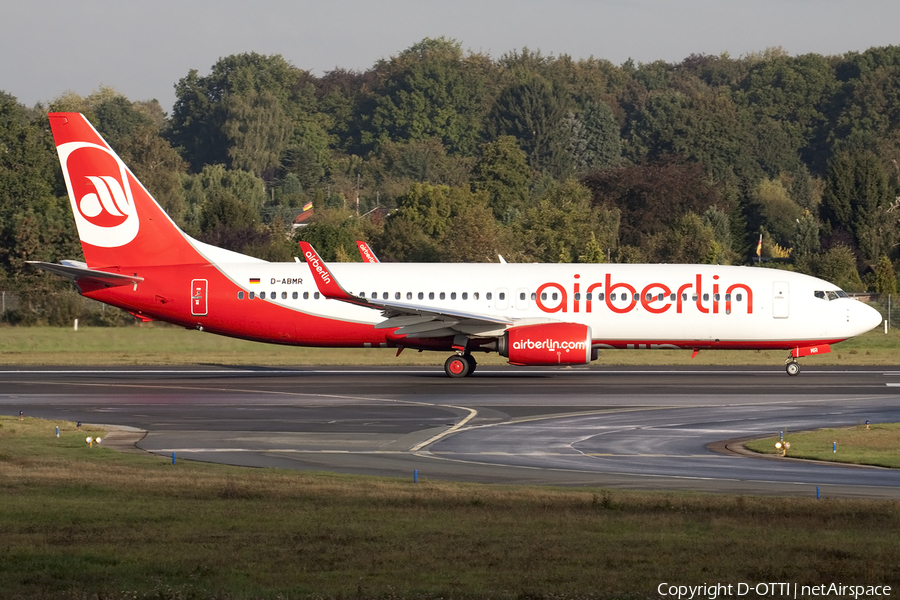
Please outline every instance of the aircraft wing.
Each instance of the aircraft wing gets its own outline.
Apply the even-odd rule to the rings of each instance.
[[[145,280],[141,277],[88,269],[87,264],[74,261],[64,261],[60,264],[37,261],[25,261],[36,267],[73,280],[82,291],[137,284]]]
[[[442,337],[459,334],[478,336],[492,336],[499,335],[509,327],[520,323],[516,320],[500,316],[481,314],[378,299],[353,296],[342,287],[310,244],[300,241],[301,250],[312,272],[320,293],[326,298],[345,302],[381,311],[385,319],[376,325],[376,329],[389,329],[398,328],[395,334],[412,336],[420,338]]]

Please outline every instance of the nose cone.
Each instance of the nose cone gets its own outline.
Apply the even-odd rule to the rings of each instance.
[[[880,312],[872,307],[861,302],[857,302],[857,305],[854,309],[854,316],[853,320],[860,328],[859,334],[864,333],[882,324],[883,318]]]

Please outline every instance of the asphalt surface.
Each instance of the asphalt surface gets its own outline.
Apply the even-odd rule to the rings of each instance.
[[[448,380],[440,368],[256,368],[252,367],[118,368],[0,368],[0,412],[138,428],[137,448],[164,456],[260,467],[281,467],[393,476],[467,481],[814,496],[818,486],[823,496],[900,498],[900,471],[755,457],[732,451],[740,446],[730,441],[817,428],[900,421],[900,368],[818,368],[805,366],[800,376],[788,377],[781,368],[615,368],[555,369],[483,368],[465,380]]]

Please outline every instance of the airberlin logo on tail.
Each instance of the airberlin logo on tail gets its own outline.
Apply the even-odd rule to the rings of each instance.
[[[108,148],[85,142],[70,142],[57,147],[61,162],[79,234],[82,241],[95,246],[111,248],[122,246],[132,241],[138,233],[139,222],[126,167]]]

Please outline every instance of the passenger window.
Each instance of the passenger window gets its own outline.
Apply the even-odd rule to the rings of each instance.
[[[266,297],[266,292],[260,292],[259,297],[261,299],[265,299]]]
[[[308,300],[309,298],[309,292],[304,292],[303,294],[303,298],[304,300]]]
[[[423,292],[419,292],[417,296],[417,297],[419,300],[423,300],[424,298],[424,294]]]
[[[395,294],[395,298],[396,300],[400,300],[401,298],[401,294],[400,292],[396,292]]]
[[[320,294],[319,292],[315,292],[314,295],[314,299],[317,300],[320,298]]]
[[[742,294],[738,293],[735,298],[737,299],[735,300],[739,302],[742,301]]]
[[[378,297],[378,296],[377,292],[372,292],[370,296],[373,299],[377,299]]]
[[[501,300],[505,300],[505,294],[504,292],[500,292],[498,295],[498,299]]]
[[[603,301],[605,296],[606,295],[602,292],[598,294],[598,300]]]
[[[244,293],[245,292],[242,291],[238,292],[238,299],[242,300],[243,298],[244,300]]]
[[[698,296],[697,294],[693,294],[692,297],[692,301],[696,302],[698,300]]]
[[[359,295],[360,298],[365,298],[366,296],[365,297],[365,292],[360,292]]]
[[[478,292],[474,292],[473,294],[473,298],[474,300],[478,300],[479,298],[479,294]]]
[[[687,295],[686,293],[682,293],[682,301],[687,301]]]
[[[715,295],[714,293],[714,299],[715,301],[719,301],[720,299],[720,294],[716,293]]]
[[[273,291],[272,293],[271,291],[270,297],[272,300],[277,299],[277,292]]]
[[[555,302],[558,298],[558,294],[557,292],[553,292],[551,295],[551,299]]]
[[[666,296],[662,293],[659,293],[658,296],[658,301],[663,301],[665,297]]]
[[[646,300],[648,301],[652,301],[653,295],[649,293],[647,293],[646,296]]]
[[[633,295],[633,299],[634,301],[638,301],[640,298],[638,293],[636,293]]]
[[[292,298],[293,300],[297,300],[298,298],[298,291],[297,293],[296,291],[292,293]]]
[[[383,292],[382,297],[383,300],[388,300],[389,298],[389,293],[387,292]]]
[[[281,293],[281,298],[285,300],[287,299],[287,292],[285,291]]]
[[[676,301],[676,294],[674,293],[673,292],[670,296],[669,300],[673,302]]]
[[[611,295],[610,293],[610,299],[611,301],[615,301],[617,299],[617,295],[616,293],[612,293]]]
[[[406,297],[408,300],[412,300],[413,297],[412,292],[407,292]]]
[[[487,292],[486,294],[486,298],[487,300],[491,300],[492,298],[492,294],[491,292]]]
[[[731,294],[726,294],[725,297],[726,302],[732,301],[731,300]]]
[[[546,292],[542,292],[541,295],[541,300],[547,300],[547,294]]]
[[[464,291],[461,295],[461,299],[463,300],[467,300],[468,298],[468,294],[465,292]]]
[[[576,301],[580,301],[581,297],[581,293],[579,292],[577,292],[574,294],[574,298]]]
[[[590,292],[586,294],[586,300],[590,302],[591,300],[592,302],[592,292],[591,294]]]
[[[434,300],[434,294],[433,292],[429,292],[429,300]]]
[[[255,292],[251,292],[253,291],[249,292],[249,299],[254,299],[255,297]]]
[[[446,299],[446,296],[444,292],[441,292],[439,297],[441,301]]]
[[[709,295],[708,293],[703,295],[703,299],[704,301],[708,301],[709,299]]]
[[[450,296],[451,301],[456,299],[456,292],[452,292]]]

